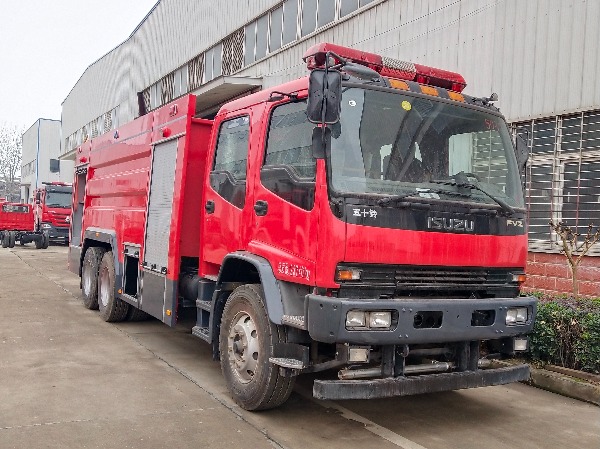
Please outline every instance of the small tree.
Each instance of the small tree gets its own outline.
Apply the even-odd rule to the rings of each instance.
[[[5,194],[7,198],[15,197],[19,197],[19,187],[17,182],[17,175],[20,171],[22,147],[22,131],[14,126],[10,126],[3,123],[0,127],[0,177],[4,179]]]
[[[560,252],[564,254],[569,265],[572,275],[572,285],[574,297],[577,298],[579,293],[578,282],[578,277],[577,273],[579,265],[583,258],[597,241],[600,240],[600,227],[594,228],[593,224],[588,225],[587,233],[583,236],[561,222],[554,223],[553,220],[549,222],[552,229],[559,237],[561,241],[556,243],[561,248]]]

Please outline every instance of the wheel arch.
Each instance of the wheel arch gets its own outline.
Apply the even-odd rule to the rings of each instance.
[[[88,228],[84,233],[84,238],[80,255],[79,268],[79,275],[81,278],[82,272],[82,266],[85,253],[89,247],[101,247],[108,251],[112,251],[115,273],[115,288],[120,288],[117,286],[121,285],[122,277],[122,268],[118,258],[118,246],[116,233],[114,230],[110,230],[97,228]]]
[[[215,291],[215,311],[219,301],[224,302],[229,295],[219,295],[219,292],[230,291],[228,285],[245,284],[261,284],[264,292],[265,305],[270,320],[275,324],[282,324],[282,317],[284,313],[283,299],[279,283],[268,260],[264,258],[245,251],[238,251],[227,255],[224,259],[219,273]]]

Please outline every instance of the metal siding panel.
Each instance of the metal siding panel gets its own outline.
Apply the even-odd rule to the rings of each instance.
[[[584,37],[583,53],[582,78],[582,87],[579,101],[581,105],[586,105],[590,104],[600,106],[600,84],[598,81],[600,73],[600,57],[598,49],[598,42],[600,42],[600,27],[597,26],[600,21],[600,2],[593,1],[591,2],[586,2],[584,16],[585,16],[584,25],[585,32]]]
[[[572,2],[567,1],[563,1],[556,10],[551,11],[552,17],[556,16],[555,22],[557,26],[555,34],[557,41],[557,48],[548,48],[547,52],[548,58],[556,60],[556,70],[553,78],[548,77],[545,81],[548,87],[551,85],[560,86],[569,86],[569,89],[556,89],[554,98],[553,109],[558,113],[563,112],[571,107],[568,105],[569,92],[572,87],[572,81],[570,75],[570,63],[573,57],[572,52],[572,42],[574,31],[573,22],[573,8]],[[548,88],[545,92],[551,92]]]
[[[148,206],[148,213],[144,252],[144,265],[150,268],[154,265],[158,271],[168,266],[168,254],[171,224],[171,217],[173,202],[176,161],[178,139],[154,146]]]

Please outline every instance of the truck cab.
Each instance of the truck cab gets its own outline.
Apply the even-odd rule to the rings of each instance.
[[[43,185],[34,191],[35,231],[47,233],[50,240],[58,241],[68,243],[69,237],[69,229],[71,213],[72,187],[71,183],[59,182],[44,182]]]

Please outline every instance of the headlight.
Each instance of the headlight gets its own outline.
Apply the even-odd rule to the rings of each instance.
[[[366,314],[364,311],[355,310],[347,312],[346,323],[346,328],[357,327],[365,327],[366,323]]]
[[[383,311],[381,312],[371,312],[369,315],[369,328],[387,328],[391,327],[391,312],[387,311]]]
[[[50,224],[46,223],[42,223],[41,228],[44,229],[50,229],[53,227]]]
[[[392,313],[389,311],[374,311],[352,310],[347,312],[346,319],[346,329],[361,330],[378,329],[378,330],[391,328],[392,324]]]
[[[515,308],[508,308],[506,316],[506,321],[505,321],[507,325],[524,324],[527,322],[528,316],[528,309],[525,307],[517,307]]]

